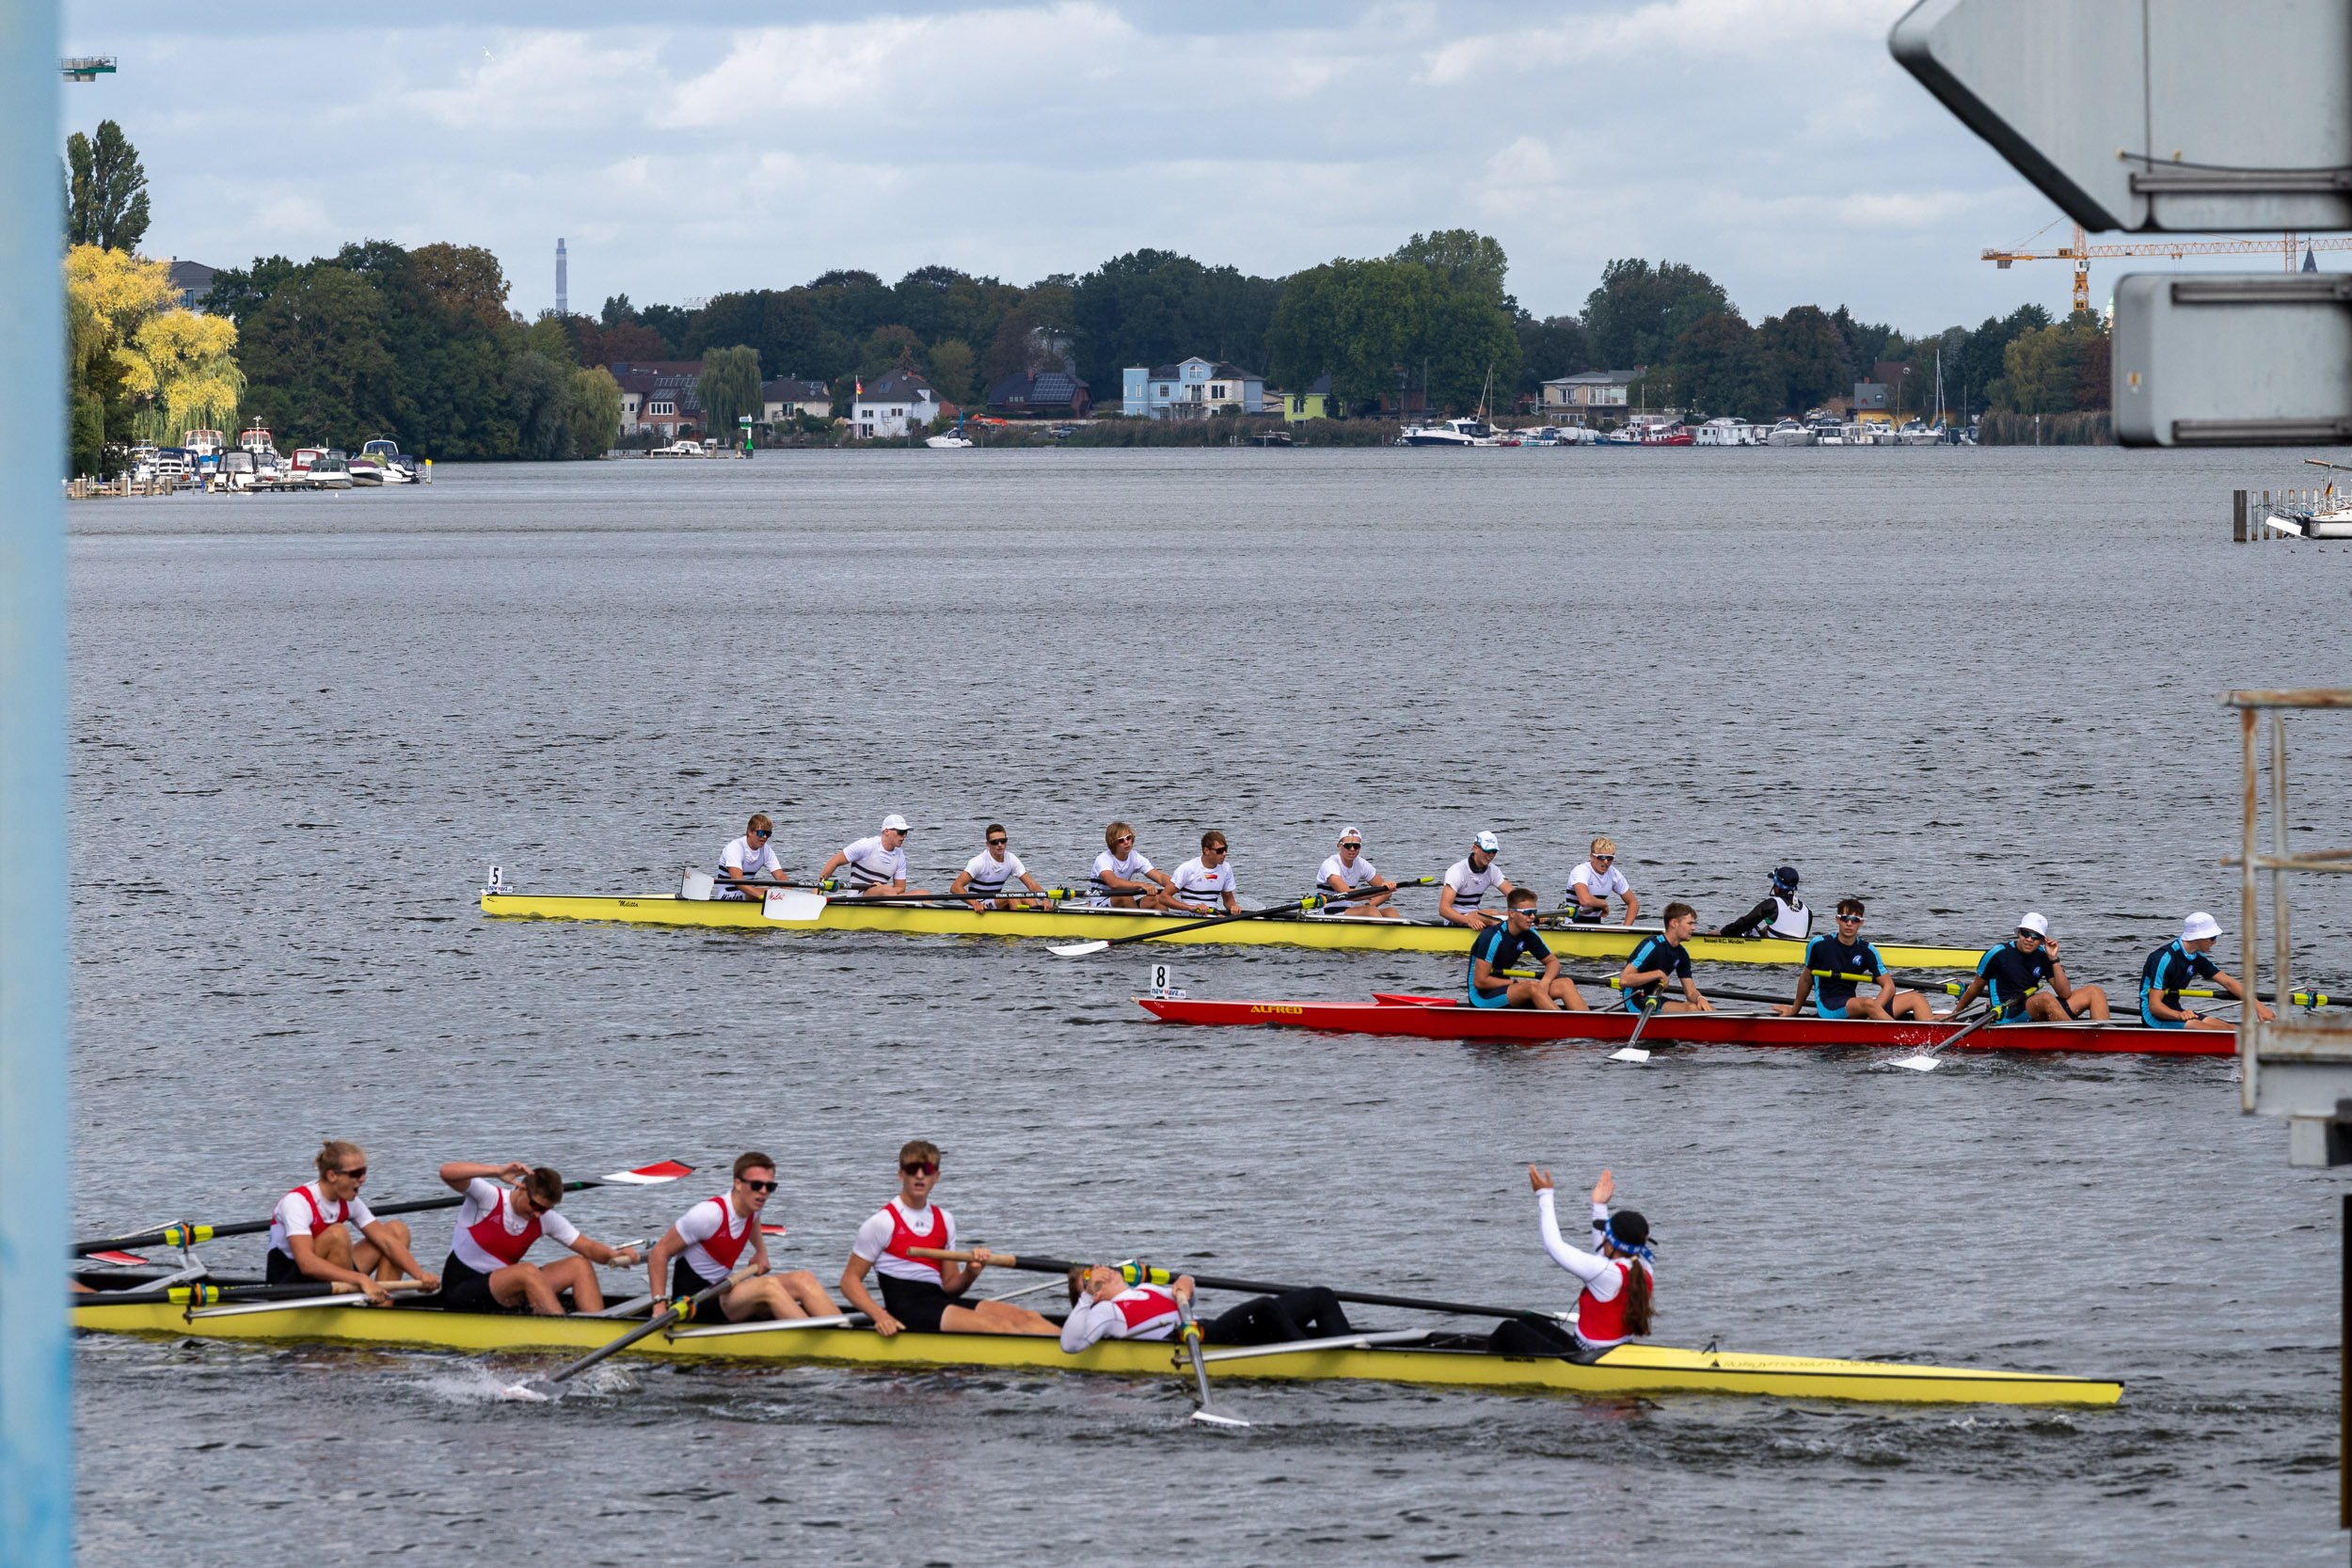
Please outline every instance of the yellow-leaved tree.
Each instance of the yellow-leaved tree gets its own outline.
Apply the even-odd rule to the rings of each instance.
[[[137,330],[126,352],[130,364],[123,383],[130,395],[149,400],[140,420],[162,445],[162,439],[194,428],[221,428],[233,421],[245,390],[245,377],[232,357],[237,330],[228,319],[174,309],[149,318]]]
[[[78,472],[102,472],[107,445],[128,441],[174,442],[183,431],[233,420],[245,383],[232,356],[237,333],[232,322],[178,308],[166,263],[85,244],[71,247],[64,261],[69,332],[69,370],[73,464]]]

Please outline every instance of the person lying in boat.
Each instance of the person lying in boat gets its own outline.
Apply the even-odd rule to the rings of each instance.
[[[2044,916],[2031,911],[2022,916],[2012,940],[1989,949],[1980,958],[1976,973],[1959,996],[1952,1017],[1967,1007],[1979,994],[1987,997],[1997,1022],[2033,1021],[2064,1022],[2083,1018],[2105,1022],[2110,1014],[2104,989],[2094,985],[2072,987],[2058,959],[2058,943],[2049,938]]]
[[[1168,1340],[1180,1326],[1179,1300],[1189,1309],[1196,1287],[1191,1275],[1178,1276],[1168,1285],[1130,1284],[1118,1267],[1096,1264],[1089,1269],[1073,1269],[1070,1278],[1071,1310],[1060,1330],[1059,1343],[1064,1353],[1076,1354],[1104,1338]],[[1355,1332],[1335,1294],[1326,1288],[1311,1288],[1253,1298],[1200,1324],[1203,1343],[1227,1345],[1263,1344],[1347,1336]]]
[[[1475,1008],[1524,1007],[1544,1010],[1589,1010],[1575,983],[1561,974],[1559,962],[1534,927],[1538,898],[1533,888],[1513,888],[1506,896],[1507,912],[1503,924],[1488,927],[1472,940],[1467,983],[1467,1005]],[[1540,958],[1543,968],[1539,978],[1511,978],[1504,974],[1528,958]]]
[[[1089,877],[1096,895],[1092,901],[1098,907],[1167,910],[1173,894],[1172,879],[1154,868],[1150,861],[1136,849],[1136,831],[1125,821],[1113,821],[1104,830],[1105,849],[1096,858]]]
[[[1623,925],[1630,926],[1637,917],[1641,902],[1615,863],[1616,847],[1612,839],[1597,836],[1590,844],[1587,860],[1573,870],[1565,901],[1572,906],[1571,921],[1594,924],[1607,919],[1613,894],[1623,903]]]
[[[1811,913],[1797,895],[1801,874],[1794,866],[1781,865],[1772,872],[1768,895],[1745,914],[1709,934],[1733,938],[1759,936],[1799,941],[1806,940],[1811,930]]]
[[[1619,979],[1625,1009],[1637,1012],[1648,1009],[1671,1013],[1715,1010],[1693,984],[1692,961],[1684,945],[1696,931],[1697,918],[1693,907],[1678,901],[1665,905],[1662,931],[1645,937],[1620,973]],[[1679,978],[1683,994],[1682,1001],[1662,1001],[1663,985],[1671,978]]]
[[[738,1282],[696,1311],[703,1321],[743,1322],[761,1317],[782,1320],[837,1315],[838,1309],[814,1275],[804,1270],[773,1275],[760,1215],[777,1185],[775,1161],[762,1152],[747,1151],[734,1161],[730,1192],[694,1204],[659,1238],[648,1259],[648,1288],[657,1315],[674,1299],[684,1300],[729,1277],[748,1255],[755,1269],[753,1276]]]
[[[899,1150],[900,1195],[860,1226],[839,1285],[850,1304],[871,1319],[876,1331],[886,1338],[904,1331],[1054,1336],[1058,1328],[1041,1315],[1008,1302],[982,1301],[967,1306],[959,1299],[979,1279],[991,1258],[987,1247],[973,1247],[969,1263],[914,1257],[911,1248],[958,1251],[958,1227],[949,1212],[929,1201],[940,1172],[940,1151],[930,1141],[914,1140]],[[879,1281],[882,1299],[877,1303],[866,1283],[869,1270]]]
[[[410,1231],[403,1220],[377,1220],[358,1195],[369,1172],[366,1153],[353,1142],[328,1139],[316,1155],[317,1180],[290,1191],[273,1210],[265,1260],[265,1283],[278,1285],[314,1279],[358,1286],[377,1307],[391,1301],[381,1283],[414,1277],[429,1291],[439,1288],[439,1277],[422,1270],[409,1250]],[[348,1232],[357,1227],[362,1238],[355,1243]]]
[[[755,814],[749,820],[745,834],[723,847],[716,879],[720,888],[713,896],[723,899],[746,899],[765,896],[755,885],[763,875],[778,885],[790,881],[771,844],[773,831],[771,820],[764,814]]]
[[[569,1291],[574,1311],[597,1312],[605,1307],[596,1264],[633,1267],[642,1259],[634,1248],[616,1249],[583,1235],[555,1210],[564,1196],[564,1181],[557,1170],[510,1161],[501,1164],[451,1162],[439,1167],[440,1180],[464,1196],[441,1278],[440,1296],[444,1308],[473,1312],[512,1311],[524,1307],[536,1316],[561,1316],[565,1309],[560,1298]],[[523,1260],[542,1234],[576,1254],[543,1267]]]
[[[1502,923],[1506,916],[1481,910],[1480,906],[1487,891],[1499,891],[1507,897],[1515,888],[1496,864],[1500,841],[1492,832],[1478,832],[1467,857],[1450,866],[1441,879],[1438,906],[1440,918],[1478,932]]]
[[[1650,1333],[1654,1310],[1654,1274],[1647,1221],[1632,1210],[1611,1213],[1613,1174],[1604,1169],[1591,1192],[1591,1252],[1577,1249],[1563,1241],[1556,1215],[1552,1177],[1531,1164],[1527,1172],[1537,1199],[1540,1239],[1550,1259],[1582,1281],[1573,1330],[1552,1319],[1534,1317],[1502,1321],[1488,1338],[1489,1350],[1507,1355],[1555,1356],[1603,1351]]]
[[[2221,935],[2218,924],[2209,912],[2196,911],[2186,916],[2181,936],[2152,954],[2143,965],[2138,994],[2141,1020],[2149,1028],[2231,1031],[2236,1026],[2226,1020],[2200,1015],[2183,1003],[2180,990],[2200,978],[2211,981],[2231,996],[2248,1001],[2242,983],[2217,967],[2207,956]],[[2250,1002],[2262,1022],[2275,1022],[2275,1012],[2257,999]]]
[[[832,879],[835,870],[842,870],[849,889],[859,895],[922,894],[924,889],[909,889],[906,879],[907,869],[902,847],[910,833],[905,818],[893,813],[886,816],[878,834],[854,841],[829,858],[818,876],[820,882]]]
[[[1362,839],[1358,828],[1350,824],[1342,830],[1335,853],[1323,862],[1317,876],[1318,888],[1338,895],[1361,895],[1346,903],[1330,905],[1333,912],[1381,918],[1401,918],[1401,912],[1390,903],[1398,884],[1380,876],[1375,866],[1362,853]]]
[[[1015,878],[1041,900],[1046,891],[1027,870],[1019,856],[1009,849],[1009,831],[1000,823],[990,823],[985,830],[983,851],[970,860],[951,883],[950,894],[962,899],[974,911],[1041,908],[1036,900],[1004,897],[1006,888]]]
[[[1931,1021],[1934,1016],[1924,995],[1896,987],[1892,975],[1872,945],[1861,939],[1866,911],[1863,900],[1848,895],[1836,905],[1836,934],[1811,938],[1791,1003],[1774,1009],[1779,1016],[1800,1016],[1809,997],[1821,1019],[1899,1020]],[[1870,993],[1861,993],[1858,985],[1867,978],[1878,982]]]
[[[1236,874],[1229,860],[1227,840],[1221,832],[1212,830],[1201,834],[1200,855],[1179,865],[1171,879],[1170,906],[1179,911],[1206,915],[1239,913]]]

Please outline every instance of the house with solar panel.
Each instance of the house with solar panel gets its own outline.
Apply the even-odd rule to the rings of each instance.
[[[1004,418],[1087,419],[1092,408],[1089,383],[1067,370],[1057,369],[1009,376],[993,383],[988,389],[987,400],[990,413]]]
[[[1127,367],[1123,372],[1121,407],[1126,416],[1159,419],[1200,419],[1225,413],[1258,415],[1264,407],[1264,379],[1262,373],[1248,372],[1226,362],[1193,356],[1178,363],[1157,367]]]

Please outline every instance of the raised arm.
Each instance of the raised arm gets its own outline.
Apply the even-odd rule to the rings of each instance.
[[[521,1161],[510,1161],[501,1164],[449,1162],[439,1167],[439,1179],[454,1191],[465,1194],[473,1180],[492,1179],[513,1186],[529,1178],[531,1167]]]

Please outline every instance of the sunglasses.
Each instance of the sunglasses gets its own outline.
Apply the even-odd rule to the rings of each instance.
[[[756,1193],[769,1194],[774,1192],[779,1184],[774,1180],[765,1181],[743,1178],[742,1183]]]
[[[988,838],[985,843],[992,847],[1005,846],[1009,841],[1007,837],[999,836]]]
[[[369,1167],[364,1164],[358,1167],[339,1171],[335,1174],[355,1180],[364,1180],[368,1174]]]
[[[1359,841],[1342,841],[1338,847],[1342,848],[1361,848]]]
[[[771,836],[771,830],[751,830],[748,836],[765,839]]]
[[[901,1166],[902,1174],[910,1176],[930,1176],[936,1175],[940,1166],[936,1161],[905,1162]]]
[[[2015,940],[2021,942],[2031,943],[2039,943],[2046,940],[2042,934],[2027,930],[2020,929],[2017,934]]]
[[[1136,842],[1134,835],[1125,835],[1114,841],[1115,845],[1129,845]]]
[[[1864,919],[1863,915],[1839,913],[1835,917],[1839,924],[1859,923]]]
[[[1613,863],[1613,855],[1599,854],[1591,856],[1589,861],[1595,864]]]

